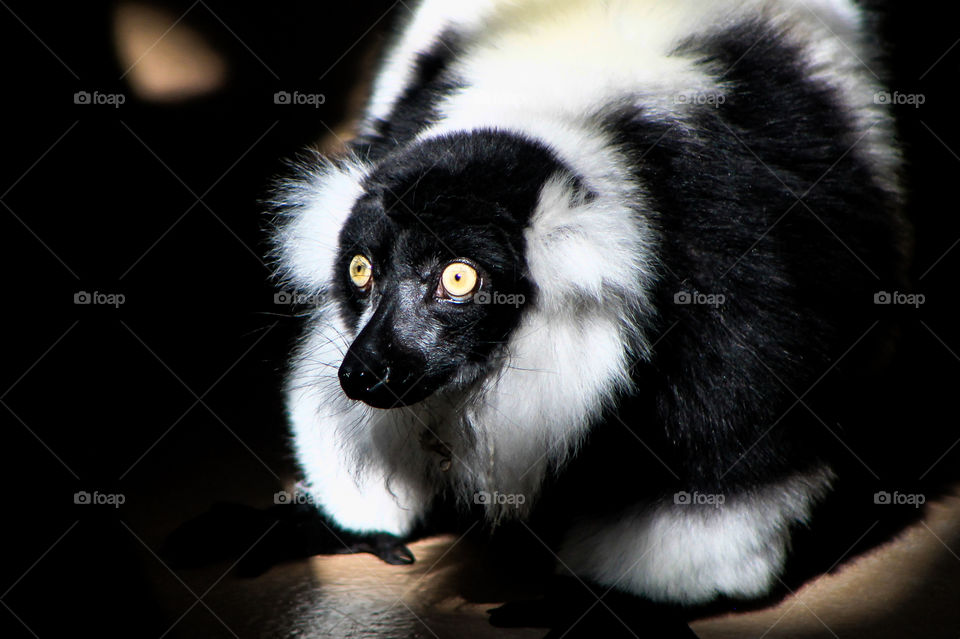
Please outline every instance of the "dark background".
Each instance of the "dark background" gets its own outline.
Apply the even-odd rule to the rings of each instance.
[[[291,473],[280,394],[284,359],[298,327],[289,307],[275,304],[266,252],[264,205],[270,178],[284,171],[282,159],[322,137],[346,115],[349,91],[362,75],[362,61],[383,37],[384,26],[409,12],[406,5],[387,2],[262,4],[164,2],[211,40],[230,62],[226,89],[201,99],[164,105],[140,101],[123,81],[111,38],[110,3],[10,4],[0,8],[4,44],[2,209],[5,276],[2,396],[4,470],[2,620],[3,636],[49,636],[63,624],[113,634],[159,636],[172,622],[157,606],[146,567],[157,544],[181,521],[218,499],[266,505]],[[955,86],[960,75],[960,32],[944,9],[900,3],[884,22],[894,90],[925,95],[925,105],[896,109],[908,160],[909,211],[916,228],[915,281],[928,302],[909,317],[897,369],[904,373],[896,395],[877,395],[876,402],[892,406],[876,432],[912,448],[922,438],[921,467],[928,467],[960,437],[953,397],[960,387],[960,329],[955,312],[960,259],[957,193],[960,143]],[[128,100],[120,107],[73,104],[73,94],[81,90],[124,93]],[[323,93],[327,102],[319,108],[273,104],[277,90]],[[76,491],[124,494],[123,507],[73,505]],[[124,294],[123,306],[75,305],[79,291]],[[957,449],[951,449],[932,475],[957,466]]]

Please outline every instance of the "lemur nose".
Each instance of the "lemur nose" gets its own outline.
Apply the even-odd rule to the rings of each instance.
[[[351,350],[347,354],[339,369],[338,374],[341,385],[346,395],[351,399],[363,401],[375,406],[385,405],[389,406],[395,404],[398,399],[389,386],[391,379],[391,366],[381,366],[374,362],[367,362]]]

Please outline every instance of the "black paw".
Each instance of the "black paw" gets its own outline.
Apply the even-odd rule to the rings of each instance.
[[[414,563],[415,559],[414,555],[398,537],[384,533],[352,537],[352,543],[347,542],[349,547],[342,552],[349,553],[369,553],[375,555],[385,562],[392,565],[406,565]]]

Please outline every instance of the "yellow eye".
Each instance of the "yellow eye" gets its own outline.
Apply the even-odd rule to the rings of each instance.
[[[473,293],[478,283],[479,278],[477,272],[473,267],[466,263],[457,261],[450,264],[443,271],[441,278],[441,286],[444,293],[452,298],[465,298]]]
[[[371,283],[372,277],[372,264],[365,256],[357,254],[353,257],[350,263],[349,270],[349,274],[352,281],[359,289],[367,289]]]

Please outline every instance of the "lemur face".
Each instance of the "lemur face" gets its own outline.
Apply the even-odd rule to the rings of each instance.
[[[355,335],[339,369],[339,379],[346,396],[378,408],[411,405],[444,387],[463,386],[477,379],[519,322],[525,305],[534,303],[535,282],[529,281],[524,254],[524,228],[535,207],[544,181],[558,170],[556,162],[546,150],[519,138],[500,133],[477,132],[433,139],[401,149],[385,159],[365,181],[364,190],[340,233],[333,289],[346,325],[354,329]]]

